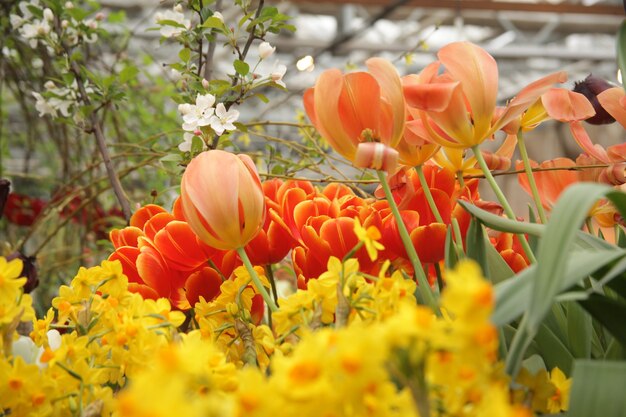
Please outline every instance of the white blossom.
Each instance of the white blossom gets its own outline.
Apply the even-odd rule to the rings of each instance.
[[[160,34],[166,38],[175,37],[181,35],[185,31],[191,29],[191,23],[189,19],[185,19],[184,14],[178,11],[174,10],[168,10],[162,13],[157,13],[155,16],[156,23],[162,25],[160,29]],[[184,28],[172,26],[167,24],[162,24],[163,21],[173,21],[185,27]]]
[[[274,52],[276,48],[272,46],[269,42],[261,42],[258,47],[258,51],[260,59],[265,59],[272,55]]]
[[[237,129],[233,123],[238,120],[239,114],[239,110],[231,109],[227,111],[223,103],[219,103],[216,107],[215,111],[215,115],[211,117],[210,121],[210,125],[217,135],[222,135],[225,130],[231,131]]]
[[[49,8],[45,8],[43,12],[43,16],[45,21],[52,22],[54,19],[54,15],[51,9]]]
[[[218,19],[223,22],[224,22],[224,18],[222,14],[218,11],[215,11],[212,16]]]
[[[209,94],[197,96],[195,105],[182,106],[183,120],[184,122],[182,126],[185,131],[194,131],[200,127],[209,125],[211,116],[213,115],[214,110],[213,106],[215,102],[215,96]],[[179,105],[179,110],[182,108]]]
[[[182,152],[190,152],[191,150],[193,139],[196,135],[193,133],[185,132],[183,136],[183,142],[178,145],[178,149]],[[208,148],[205,142],[203,140],[202,142],[202,150],[206,150]]]
[[[270,77],[271,81],[280,86],[284,88],[286,88],[286,84],[282,80],[286,72],[287,68],[285,65],[281,64],[276,64],[274,68],[270,74]]]

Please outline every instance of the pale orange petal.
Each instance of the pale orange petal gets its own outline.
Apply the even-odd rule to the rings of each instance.
[[[561,88],[552,88],[542,96],[542,102],[549,116],[554,119],[563,122],[568,122],[584,120],[595,115],[595,111],[592,105],[584,95],[568,90]]]
[[[604,109],[626,129],[626,107],[624,101],[626,99],[626,95],[623,88],[619,87],[611,88],[604,91],[597,96],[598,100]]]
[[[455,42],[443,47],[437,54],[438,58],[455,80],[459,80],[462,85],[463,92],[471,107],[472,116],[476,136],[482,136],[481,140],[486,138],[491,125],[492,115],[496,106],[498,87],[498,71],[497,64],[494,58],[482,48],[469,42]]]
[[[401,138],[404,130],[405,116],[405,103],[402,88],[402,84],[396,68],[387,60],[380,58],[372,58],[365,61],[368,69],[380,86],[382,96],[385,101],[390,104],[390,109],[393,119],[393,125],[390,138],[385,138],[386,144],[393,147]]]

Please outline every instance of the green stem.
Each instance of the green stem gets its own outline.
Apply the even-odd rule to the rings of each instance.
[[[398,230],[402,241],[414,271],[418,284],[418,289],[423,300],[429,306],[437,313],[440,312],[420,260],[416,252],[404,223],[387,182],[383,171],[376,171],[387,200],[397,224]]]
[[[438,223],[445,224],[439,211],[437,207],[426,179],[421,165],[415,167],[415,171],[417,172],[420,183],[425,196],[428,202],[429,206],[435,217]]]
[[[460,187],[463,188],[465,187],[465,181],[463,175],[463,171],[458,171],[456,176]]]
[[[508,351],[505,368],[507,374],[514,380],[516,377],[521,367],[525,352],[533,339],[534,335],[530,333],[526,327],[526,316],[524,316],[521,321],[514,336]]]
[[[490,185],[503,209],[508,218],[512,220],[516,220],[516,217],[511,207],[488,167],[484,158],[477,145],[471,148],[486,179]],[[524,251],[531,263],[536,263],[536,259],[528,243],[524,234],[517,234],[518,237]]]
[[[243,247],[237,249],[238,254],[242,260],[257,290],[261,295],[271,312],[275,312],[279,309],[276,304],[267,291],[261,282],[248,257]]]
[[[523,163],[524,169],[526,173],[533,198],[535,204],[542,224],[547,224],[547,219],[539,194],[532,170],[532,169],[523,137],[522,130],[520,129],[517,134],[518,146]]]

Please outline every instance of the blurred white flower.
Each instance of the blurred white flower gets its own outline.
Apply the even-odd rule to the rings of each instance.
[[[218,11],[215,11],[212,16],[213,17],[217,18],[221,21],[224,22],[224,18],[222,14]]]
[[[51,9],[49,8],[45,8],[43,12],[43,16],[45,21],[52,22],[54,19],[54,15]]]
[[[40,356],[43,349],[37,346],[31,338],[26,336],[20,335],[19,338],[12,343],[12,352],[15,357],[19,356],[28,364],[32,364],[36,362],[37,358]]]
[[[265,59],[272,55],[274,52],[276,48],[272,46],[269,42],[261,42],[258,47],[258,51],[260,59]]]
[[[313,71],[315,66],[313,57],[309,55],[306,56],[297,61],[296,66],[299,71],[304,71],[309,72]]]
[[[211,116],[212,116],[214,111],[213,106],[215,102],[215,96],[209,94],[197,96],[195,105],[182,106],[182,112],[184,122],[182,126],[185,131],[194,131],[200,127],[209,125]],[[179,106],[179,110],[181,110],[181,106]]]
[[[157,24],[161,25],[160,32],[161,35],[168,38],[175,37],[180,35],[191,28],[191,23],[189,19],[185,19],[184,14],[178,11],[174,10],[168,10],[162,13],[158,13],[154,16]],[[172,21],[184,26],[184,28],[180,27],[172,26],[162,22],[166,21]]]
[[[270,72],[270,77],[271,81],[280,86],[284,88],[286,88],[285,84],[282,80],[284,75],[285,75],[287,68],[285,65],[281,64],[275,64],[275,66],[271,73]]]
[[[42,20],[35,20],[31,23],[27,23],[20,27],[19,34],[25,39],[29,41],[29,45],[34,49],[37,45],[37,39],[44,37],[50,33],[51,29],[49,22],[44,19]]]
[[[218,103],[215,110],[215,115],[211,117],[210,121],[210,125],[217,135],[222,135],[225,130],[231,131],[237,129],[233,123],[238,120],[239,114],[239,110],[231,109],[227,111],[223,103]]]

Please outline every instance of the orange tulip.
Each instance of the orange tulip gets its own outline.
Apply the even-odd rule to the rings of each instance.
[[[231,250],[241,248],[254,238],[263,225],[265,212],[265,199],[259,176],[251,159],[245,155],[236,155],[220,150],[211,150],[202,153],[192,160],[185,171],[181,185],[181,202],[184,215],[191,228],[202,241],[216,249]]]
[[[554,73],[534,82],[525,88],[504,108],[499,117],[495,117],[498,86],[498,70],[496,62],[485,50],[469,42],[456,42],[446,46],[438,52],[439,63],[444,65],[446,71],[439,76],[436,71],[429,71],[430,77],[422,77],[422,82],[405,85],[404,92],[408,106],[418,109],[425,126],[433,140],[443,146],[454,148],[467,148],[475,146],[492,137],[495,132],[518,117],[555,83],[566,81],[565,72]],[[433,122],[441,132],[431,126]]]
[[[390,62],[380,58],[371,58],[366,62],[369,72],[356,72],[344,75],[337,69],[327,70],[319,77],[314,87],[304,93],[304,105],[308,116],[318,131],[336,151],[350,161],[354,161],[359,144],[366,142],[379,142],[393,149],[400,140],[404,131],[405,115],[405,105],[400,78],[396,70]]]

